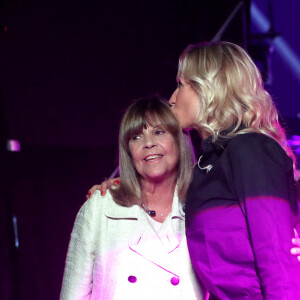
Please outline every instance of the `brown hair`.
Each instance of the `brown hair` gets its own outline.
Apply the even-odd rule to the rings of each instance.
[[[179,158],[177,170],[177,189],[180,200],[183,200],[185,196],[192,177],[193,165],[193,159],[191,146],[188,137],[183,133],[177,120],[170,108],[167,102],[157,97],[149,97],[140,99],[131,104],[123,116],[120,127],[119,138],[119,163],[121,184],[117,187],[110,188],[111,193],[118,204],[125,206],[130,206],[136,204],[141,204],[143,195],[140,181],[140,177],[135,168],[129,148],[129,142],[132,137],[141,133],[143,129],[150,125],[154,125],[158,123],[167,131],[172,134],[179,151]]]

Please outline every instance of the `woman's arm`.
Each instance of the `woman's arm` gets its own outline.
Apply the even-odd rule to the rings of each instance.
[[[293,212],[295,205],[295,201],[293,193],[293,176],[292,163],[278,143],[262,135],[254,134],[247,134],[239,138],[239,144],[231,145],[230,158],[230,163],[232,166],[232,175],[234,182],[234,187],[243,208],[248,228],[248,233],[251,244],[256,266],[256,270],[261,283],[264,299],[282,299],[289,297],[292,299],[300,299],[300,281],[296,278],[300,278],[300,266],[294,256],[290,255],[291,241],[293,234],[294,221],[296,216]]]
[[[95,252],[95,237],[97,233],[95,227],[97,216],[97,203],[100,200],[95,197],[85,202],[77,215],[71,235],[66,261],[60,298],[62,300],[72,300],[79,299],[81,300],[90,299],[92,291],[94,254]]]

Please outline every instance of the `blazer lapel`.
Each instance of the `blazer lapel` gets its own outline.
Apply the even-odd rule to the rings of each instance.
[[[151,225],[145,212],[141,211],[138,218],[139,220],[134,237],[129,242],[129,248],[149,261],[162,267],[168,269],[172,268],[172,266],[168,266],[168,255],[178,247],[181,241],[182,235],[184,232],[184,216],[182,213],[182,209],[178,199],[177,193],[175,193],[171,213],[162,225],[158,232],[155,231]]]
[[[183,209],[182,205],[179,201],[177,193],[175,193],[173,201],[172,209],[171,214],[167,217],[172,220],[166,220],[162,225],[162,226],[158,232],[161,241],[168,253],[170,253],[178,247],[181,242],[182,236],[185,231],[185,221]]]
[[[167,260],[166,257],[168,253],[160,239],[158,234],[152,227],[148,220],[144,220],[147,222],[142,230],[138,230],[136,236],[130,240],[128,245],[130,250],[141,256],[147,260],[155,264],[160,266],[164,266]],[[142,229],[142,225],[140,228],[140,221],[139,223],[140,229]]]

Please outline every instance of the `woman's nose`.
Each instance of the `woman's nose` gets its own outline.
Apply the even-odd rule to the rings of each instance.
[[[155,139],[153,136],[146,136],[144,140],[144,147],[149,149],[152,148],[156,146]]]
[[[176,102],[177,88],[173,93],[170,99],[169,98],[169,102],[170,106],[173,106]]]

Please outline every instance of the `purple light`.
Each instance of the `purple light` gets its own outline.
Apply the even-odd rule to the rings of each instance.
[[[294,135],[290,138],[292,139],[287,140],[287,142],[290,147],[292,147],[293,151],[298,155],[300,154],[300,136],[296,135]]]
[[[11,152],[20,152],[21,150],[21,145],[19,141],[17,140],[8,140],[6,146],[7,150]]]
[[[290,69],[298,80],[300,80],[300,59],[299,57],[286,41],[281,37],[276,37],[278,38],[274,39],[274,44],[281,58],[286,64]],[[270,23],[266,17],[258,8],[254,3],[251,3],[251,14],[253,18],[253,21],[256,27],[263,32],[267,32],[270,26]]]
[[[291,147],[296,146],[300,146],[300,136],[296,135],[293,135],[292,138],[293,139],[287,140],[287,142]]]

